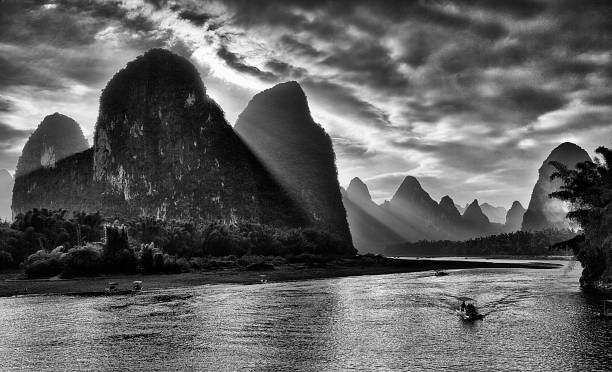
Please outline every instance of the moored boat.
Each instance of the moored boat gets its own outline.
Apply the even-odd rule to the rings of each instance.
[[[612,318],[612,300],[604,300],[603,303],[603,311],[598,313],[597,312],[597,317],[604,318]]]

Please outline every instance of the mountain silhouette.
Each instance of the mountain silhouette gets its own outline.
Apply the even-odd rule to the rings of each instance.
[[[337,178],[337,171],[334,152],[331,139],[324,129],[312,119],[306,95],[298,83],[293,80],[274,86],[255,95],[237,119],[235,130],[277,179],[288,191],[292,199],[306,211],[311,225],[334,234],[347,241],[351,241],[351,236]]]
[[[518,201],[514,201],[511,208],[508,211],[506,215],[505,228],[507,232],[512,232],[520,230],[525,212],[525,208]]]
[[[469,204],[462,216],[464,221],[465,221],[472,226],[487,226],[490,222],[487,216],[483,212],[476,199],[471,203]]]
[[[480,205],[482,211],[488,218],[490,222],[501,223],[505,223],[507,211],[504,207],[497,207],[485,202]]]
[[[580,147],[570,142],[565,142],[555,148],[545,160],[538,171],[539,176],[533,190],[527,210],[524,215],[522,225],[522,230],[529,231],[543,230],[549,228],[556,228],[560,229],[570,227],[569,221],[565,217],[567,213],[567,208],[561,200],[549,198],[549,194],[559,189],[562,182],[558,179],[551,181],[550,176],[554,171],[554,167],[549,164],[552,160],[562,163],[573,169],[577,163],[590,160],[588,153]]]
[[[101,94],[98,118],[95,128],[94,147],[57,161],[54,167],[45,167],[16,178],[13,211],[20,212],[36,207],[94,212],[98,211],[110,218],[143,216],[193,222],[221,221],[230,224],[242,221],[281,226],[308,227],[305,213],[289,196],[238,136],[226,121],[222,109],[208,96],[196,68],[186,59],[163,49],[153,49],[129,63],[111,79]]]
[[[381,252],[387,244],[402,242],[404,240],[400,234],[395,232],[389,225],[390,216],[386,210],[372,201],[367,185],[358,178],[353,178],[343,196],[343,201],[347,214],[348,222],[355,247],[363,253],[370,252]]]
[[[86,150],[89,146],[78,123],[69,117],[56,112],[56,113],[46,116],[29,138],[26,143],[17,164],[15,177],[21,176],[44,167],[48,168],[54,167],[57,162],[73,154]]]

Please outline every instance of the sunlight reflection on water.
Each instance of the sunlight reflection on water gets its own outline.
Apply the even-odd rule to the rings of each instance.
[[[87,298],[47,296],[0,299],[0,369],[51,370],[157,370],[180,369],[197,370],[278,369],[326,370],[350,369],[385,370],[461,369],[504,370],[512,369],[539,370],[612,369],[612,322],[591,318],[600,300],[581,292],[578,287],[579,268],[568,270],[483,269],[451,271],[448,277],[435,277],[428,273],[416,273],[355,277],[258,285],[213,285],[129,296]],[[460,296],[473,297],[486,317],[481,323],[463,323],[453,313]]]

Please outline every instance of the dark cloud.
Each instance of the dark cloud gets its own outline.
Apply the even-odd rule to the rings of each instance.
[[[316,50],[313,46],[305,43],[303,43],[288,35],[283,35],[280,39],[280,41],[286,49],[290,52],[311,57],[318,57],[324,54],[320,51]]]
[[[300,82],[300,83],[307,93],[310,101],[316,101],[320,105],[324,107],[333,108],[335,112],[341,113],[344,118],[352,120],[360,120],[366,124],[381,128],[390,126],[389,115],[372,104],[356,97],[352,89],[326,81],[320,81],[309,79]]]
[[[266,81],[277,81],[278,77],[274,74],[267,71],[263,71],[256,67],[246,64],[243,57],[239,55],[228,50],[225,46],[221,46],[217,51],[217,56],[224,60],[228,66],[232,68],[237,71],[251,75]]]
[[[0,113],[5,112],[9,112],[13,111],[14,107],[13,103],[11,100],[1,97],[0,98]]]
[[[470,18],[469,13],[464,14],[458,13],[451,13],[435,6],[430,6],[423,3],[420,3],[413,8],[412,15],[418,17],[420,21],[423,21],[443,27],[455,30],[470,32],[487,39],[498,39],[506,35],[507,31],[502,24],[492,21],[483,21]]]
[[[0,122],[0,141],[11,143],[13,143],[18,140],[26,138],[31,134],[31,130],[25,130],[14,128],[7,124]]]
[[[213,16],[207,13],[200,13],[190,10],[183,10],[179,12],[179,17],[183,19],[187,20],[194,24],[198,26],[202,26],[213,18]]]
[[[567,102],[561,93],[528,86],[520,86],[511,88],[502,93],[498,98],[501,102],[507,102],[511,108],[520,110],[528,115],[535,117],[547,112],[561,108]]]
[[[546,5],[543,1],[523,0],[510,0],[512,1],[504,0],[459,0],[458,3],[468,5],[477,9],[485,9],[501,13],[505,13],[518,18],[530,18],[542,13],[546,9]]]
[[[23,130],[15,128],[0,121],[0,168],[11,169],[15,167],[19,154],[15,147],[16,144],[23,141],[28,138],[31,133],[31,130]]]
[[[334,148],[336,155],[348,158],[361,158],[359,159],[370,158],[376,156],[376,151],[369,152],[367,145],[351,139],[336,135],[331,136],[333,142]]]
[[[493,171],[500,168],[500,163],[504,161],[511,155],[514,150],[511,146],[475,146],[464,141],[460,142],[445,141],[433,142],[426,142],[413,138],[409,139],[393,141],[393,145],[402,148],[414,150],[424,153],[439,160],[441,166],[470,173],[482,174]]]
[[[586,102],[593,105],[610,106],[612,106],[612,93],[608,92],[605,92],[601,93],[589,93],[589,94],[585,99]]]
[[[343,49],[337,49],[322,61],[323,64],[334,67],[345,73],[351,74],[351,80],[364,83],[386,91],[405,91],[409,86],[409,82],[405,76],[398,71],[398,66],[391,58],[386,48],[379,44],[374,40],[358,41]]]
[[[0,56],[0,79],[0,90],[13,86],[28,86],[43,89],[60,89],[62,86],[55,77],[46,75],[46,74],[30,66],[27,61],[19,60],[13,60]]]
[[[290,78],[299,79],[303,77],[306,73],[305,69],[293,66],[290,64],[277,60],[271,60],[266,62],[265,67],[273,72],[278,75],[284,78]]]

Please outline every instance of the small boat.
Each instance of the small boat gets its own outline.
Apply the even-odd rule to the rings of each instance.
[[[435,271],[435,274],[433,275],[438,276],[447,276],[448,274],[448,273],[441,271]]]
[[[603,303],[603,311],[598,313],[597,312],[597,317],[602,318],[612,318],[612,300],[604,300]]]
[[[484,315],[476,312],[472,313],[468,313],[459,309],[456,309],[456,314],[461,318],[466,321],[471,321],[482,320],[484,319]]]
[[[118,283],[116,282],[109,282],[108,285],[109,286],[105,288],[105,293],[108,294],[113,294],[118,292]]]
[[[142,281],[133,281],[133,290],[134,292],[138,292],[142,290]]]

